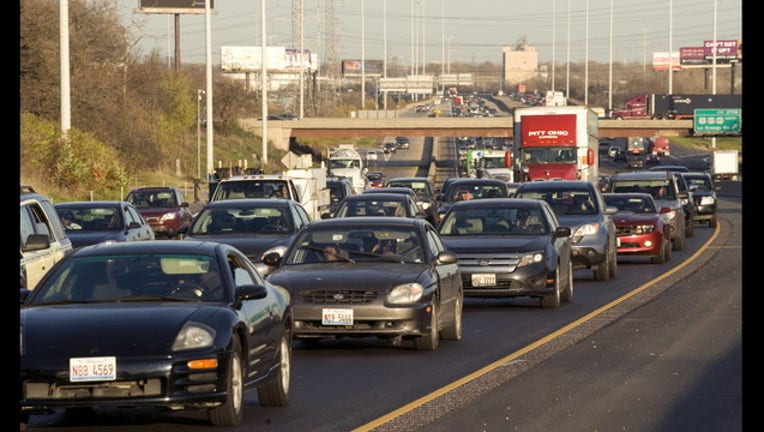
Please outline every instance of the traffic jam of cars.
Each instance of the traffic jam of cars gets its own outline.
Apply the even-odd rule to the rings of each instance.
[[[289,402],[293,343],[297,341],[319,345],[324,340],[372,338],[396,347],[435,352],[442,343],[455,343],[463,339],[463,311],[466,299],[534,298],[541,309],[557,309],[574,300],[574,272],[585,269],[598,284],[618,276],[618,263],[636,259],[659,265],[671,260],[672,252],[683,250],[695,224],[716,227],[716,183],[708,173],[641,170],[619,173],[605,180],[551,179],[511,182],[494,178],[454,177],[437,186],[430,177],[386,177],[359,168],[362,180],[368,173],[365,191],[357,193],[349,176],[318,175],[327,187],[311,190],[317,179],[293,175],[248,175],[221,181],[209,200],[193,213],[181,190],[173,187],[141,187],[130,191],[124,200],[63,202],[37,209],[37,219],[47,211],[46,229],[22,222],[20,409],[22,420],[38,413],[98,407],[137,407],[204,411],[210,425],[233,426],[242,424],[243,392],[255,388],[262,406],[283,406]],[[40,231],[69,237],[71,245],[46,272],[33,266],[34,253],[54,246]],[[22,214],[34,215],[29,199],[45,199],[22,185]],[[408,149],[409,139],[397,137],[396,148]],[[306,203],[303,193],[319,197]],[[376,160],[367,153],[358,159]]]

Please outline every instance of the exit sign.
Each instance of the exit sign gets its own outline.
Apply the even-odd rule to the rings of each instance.
[[[694,109],[694,133],[737,133],[741,131],[741,109]]]

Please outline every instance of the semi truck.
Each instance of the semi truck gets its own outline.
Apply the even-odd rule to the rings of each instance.
[[[561,179],[566,180],[587,180],[597,183],[599,174],[598,145],[598,117],[594,111],[584,106],[565,106],[561,107],[535,107],[517,108],[514,113],[514,155],[515,181],[527,181]]]
[[[466,175],[470,177],[484,177],[497,178],[509,182],[514,182],[514,175],[512,167],[512,157],[511,150],[483,149],[469,149],[466,153]]]
[[[609,114],[612,119],[632,120],[647,119],[694,119],[694,109],[742,109],[742,94],[641,94],[630,98],[619,108],[614,110]]]
[[[712,152],[711,157],[711,170],[712,176],[715,181],[722,180],[737,180],[739,171],[739,155],[737,150],[717,150]]]
[[[328,162],[328,175],[334,177],[344,177],[349,179],[356,193],[361,193],[366,189],[367,185],[366,173],[367,169],[364,165],[364,161],[361,155],[355,148],[353,144],[341,144],[336,147],[329,147],[327,156]]]

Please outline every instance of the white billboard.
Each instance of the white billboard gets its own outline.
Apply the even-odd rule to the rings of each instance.
[[[223,72],[258,72],[262,70],[262,47],[245,47],[221,46],[221,67]],[[265,47],[267,62],[267,72],[288,72],[295,73],[299,72],[300,66],[300,59],[299,50],[282,47]],[[303,69],[306,71],[313,71],[318,63],[317,54],[313,53],[309,50],[305,49],[303,52]]]

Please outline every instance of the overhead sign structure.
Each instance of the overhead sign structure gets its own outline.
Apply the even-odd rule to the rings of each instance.
[[[741,130],[741,109],[696,109],[694,112],[694,124],[693,128],[695,133],[739,133]]]
[[[457,74],[442,74],[438,77],[438,81],[440,85],[449,85],[460,86],[458,85],[472,86],[473,82],[472,73],[459,73]]]
[[[251,47],[222,46],[220,49],[221,57],[221,68],[223,72],[258,72],[262,70],[262,47]],[[298,73],[300,69],[300,59],[299,50],[282,47],[266,47],[267,65],[268,72],[289,73]],[[317,54],[312,52],[304,48],[302,58],[302,68],[306,71],[311,71],[315,69],[318,62]]]

